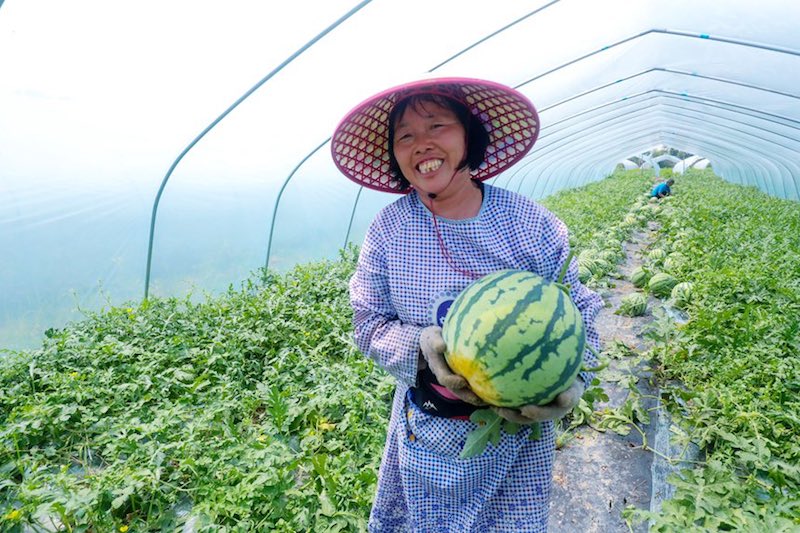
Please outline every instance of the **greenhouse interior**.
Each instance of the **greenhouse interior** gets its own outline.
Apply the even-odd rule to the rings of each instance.
[[[98,0],[0,0],[0,504],[0,532],[277,531],[548,531],[553,532],[800,531],[800,32],[800,4],[787,1],[457,0],[357,0],[111,2]],[[492,81],[529,98],[537,113],[535,146],[485,184],[553,213],[568,230],[569,263],[583,286],[603,299],[596,320],[599,364],[569,412],[552,422],[554,449],[543,520],[531,522],[472,512],[464,499],[428,527],[410,502],[404,529],[375,519],[396,378],[356,344],[351,289],[375,220],[409,195],[387,193],[346,179],[332,156],[331,138],[343,117],[374,94],[409,82],[453,77]],[[498,415],[495,436],[482,433],[488,452],[521,437]],[[653,197],[653,190],[669,179],[670,195]],[[457,423],[480,429],[486,424],[471,418]],[[447,457],[458,464],[480,458]]]

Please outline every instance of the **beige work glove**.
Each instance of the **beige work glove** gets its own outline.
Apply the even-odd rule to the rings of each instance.
[[[520,424],[532,424],[549,420],[554,420],[562,418],[571,411],[579,403],[584,391],[583,381],[577,378],[572,385],[565,391],[561,393],[550,403],[543,405],[529,405],[523,406],[517,409],[498,407],[492,407],[492,410],[505,419]]]
[[[437,326],[429,326],[422,329],[419,341],[421,355],[423,360],[432,371],[440,385],[444,386],[462,401],[479,406],[486,405],[470,388],[466,378],[452,372],[445,359],[444,354],[446,350],[446,345],[443,339],[441,327]]]

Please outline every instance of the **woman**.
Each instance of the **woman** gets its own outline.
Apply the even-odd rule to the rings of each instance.
[[[548,405],[496,410],[504,417],[525,424],[543,420],[540,440],[529,440],[529,425],[514,435],[507,435],[476,457],[464,460],[458,458],[468,432],[475,428],[468,415],[482,403],[463,380],[447,367],[440,327],[453,298],[473,280],[500,269],[524,269],[555,280],[569,253],[567,228],[543,207],[521,196],[482,182],[517,163],[532,148],[538,133],[538,117],[532,104],[520,92],[492,82],[461,78],[444,78],[411,83],[380,93],[350,111],[336,129],[331,146],[334,161],[345,176],[368,188],[405,195],[382,210],[371,224],[364,241],[356,271],[350,283],[356,341],[359,348],[398,380],[375,499],[369,523],[370,531],[546,531],[554,449],[553,419],[564,416],[577,402],[591,375],[582,373],[576,385]],[[592,322],[603,301],[579,283],[575,261],[564,278],[586,323],[589,342],[598,348],[599,340]],[[592,366],[597,361],[587,352],[584,359]]]

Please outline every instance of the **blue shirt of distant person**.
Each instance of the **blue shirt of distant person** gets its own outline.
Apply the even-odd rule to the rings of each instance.
[[[670,179],[665,182],[660,183],[653,188],[651,192],[651,197],[662,198],[671,194],[671,187],[674,183],[674,179]]]

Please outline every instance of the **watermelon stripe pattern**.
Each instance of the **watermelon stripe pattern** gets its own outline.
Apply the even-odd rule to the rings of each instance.
[[[447,360],[453,370],[466,378],[475,392],[490,404],[511,407],[533,404],[544,404],[553,400],[557,394],[569,387],[580,370],[585,346],[585,330],[580,312],[566,293],[557,286],[530,272],[515,270],[504,270],[484,277],[466,288],[451,306],[443,327],[443,337],[448,347]]]

